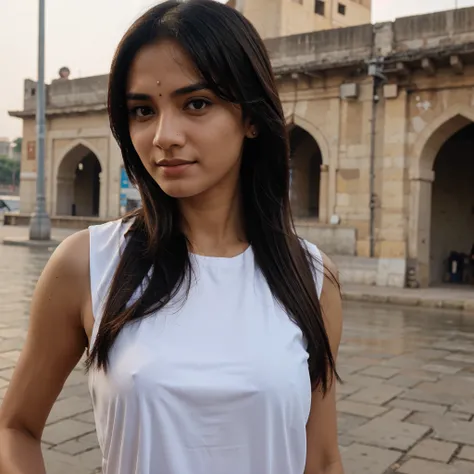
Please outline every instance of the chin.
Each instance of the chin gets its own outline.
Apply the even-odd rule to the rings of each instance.
[[[175,181],[173,182],[160,182],[158,183],[163,192],[169,196],[176,199],[180,199],[191,198],[202,193],[203,190],[183,182]]]

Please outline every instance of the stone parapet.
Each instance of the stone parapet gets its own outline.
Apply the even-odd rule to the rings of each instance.
[[[371,24],[366,25],[328,30],[267,40],[266,44],[272,63],[274,71],[279,74],[302,71],[309,69],[328,68],[337,66],[352,65],[367,60],[371,55],[373,40],[373,28]]]
[[[471,7],[397,19],[393,22],[336,29],[278,38],[267,40],[266,43],[276,74],[282,74],[354,67],[358,67],[376,56],[389,62],[403,59],[410,60],[417,60],[426,56],[431,57],[447,56],[458,53],[463,54],[474,52],[474,7]]]

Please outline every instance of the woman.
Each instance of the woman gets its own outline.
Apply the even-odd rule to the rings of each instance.
[[[1,411],[1,472],[28,474],[44,472],[40,441],[47,416],[68,375],[88,347],[87,364],[104,474],[342,474],[337,438],[335,399],[335,361],[341,334],[341,300],[331,263],[325,258],[324,266],[318,248],[295,237],[290,213],[288,141],[282,109],[264,45],[253,27],[235,10],[210,0],[184,2],[168,1],[149,10],[128,31],[119,46],[112,65],[109,88],[109,112],[112,132],[119,143],[128,175],[141,191],[143,207],[128,218],[81,231],[62,243],[43,272],[34,295],[29,335]]]

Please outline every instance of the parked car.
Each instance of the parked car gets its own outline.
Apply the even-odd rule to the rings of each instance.
[[[19,196],[10,196],[0,196],[0,220],[3,221],[4,214],[8,212],[9,213],[19,213],[20,207],[20,200]]]

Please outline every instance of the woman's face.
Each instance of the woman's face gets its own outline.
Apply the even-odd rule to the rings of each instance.
[[[237,186],[243,143],[245,137],[253,138],[254,128],[243,121],[241,108],[233,104],[220,99],[208,89],[192,63],[178,45],[171,41],[162,41],[143,48],[134,59],[128,79],[127,96],[131,140],[144,166],[164,192],[175,198],[187,198],[199,195],[217,187]]]

